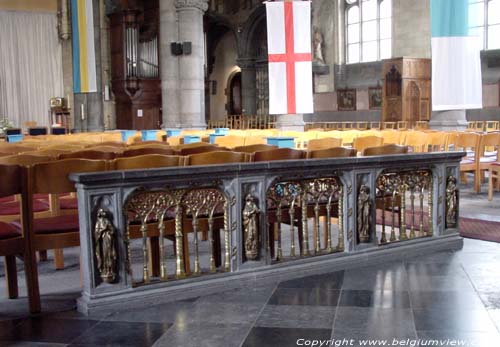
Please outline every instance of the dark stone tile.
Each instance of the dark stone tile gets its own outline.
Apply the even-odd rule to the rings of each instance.
[[[325,290],[317,288],[277,288],[267,303],[270,305],[305,305],[328,306],[337,306],[340,294],[340,290]]]
[[[315,288],[329,290],[337,290],[341,289],[344,275],[344,270],[336,272],[325,274],[309,276],[291,280],[281,282],[278,286],[278,288]]]
[[[180,347],[193,347],[197,346],[210,347],[239,347],[246,337],[251,327],[250,325],[226,324],[227,325],[213,324],[209,324],[201,322],[191,324],[176,324],[169,329],[165,334],[156,341],[153,347],[169,347],[173,346]]]
[[[272,294],[276,286],[265,286],[267,287],[255,288],[251,288],[235,289],[201,297],[197,301],[197,303],[203,302],[214,303],[219,303],[217,302],[226,303],[246,303],[250,304],[263,303],[263,304],[267,302]]]
[[[98,321],[90,320],[73,320],[55,319],[48,317],[41,316],[39,317],[29,318],[10,331],[2,332],[0,335],[0,340],[13,341],[51,342],[60,343],[69,343],[95,325]]]
[[[408,278],[403,264],[395,266],[384,266],[380,268],[376,267],[377,266],[358,269],[350,269],[345,272],[342,289],[373,290],[378,290],[380,289],[398,291],[403,291],[408,290]]]
[[[68,344],[52,343],[39,342],[13,341],[2,341],[1,344],[2,347],[66,347],[67,345]]]
[[[347,307],[342,307],[338,306],[333,329],[335,331],[363,331],[370,335],[373,334],[381,334],[384,336],[406,336],[414,332],[414,328],[413,317],[410,309],[397,309],[375,308]]]
[[[326,340],[330,339],[331,333],[331,329],[312,329],[290,328],[277,328],[253,327],[242,346],[243,347],[281,347],[298,346],[298,339],[311,340]]]
[[[413,276],[409,278],[409,287],[410,291],[465,291],[474,292],[475,290],[470,280],[464,275],[452,275],[448,276]]]
[[[454,341],[462,341],[462,344],[454,344],[458,346],[463,345],[468,346],[491,347],[496,347],[500,346],[500,335],[496,332],[487,333],[475,332],[465,332],[458,330],[454,330],[450,331],[417,331],[418,338],[423,340],[430,341],[436,340],[441,343],[447,340]]]
[[[408,292],[381,290],[377,291],[359,290],[342,290],[339,303],[339,306],[368,307],[395,308],[410,308],[410,301]]]
[[[478,295],[474,292],[446,291],[415,291],[410,293],[412,308],[423,309],[429,308],[440,309],[453,309],[459,307],[463,309],[483,309],[484,307]]]
[[[194,307],[195,302],[191,300],[183,300],[162,304],[149,306],[144,308],[119,311],[102,318],[102,320],[111,321],[136,322],[155,322],[159,323],[168,322],[173,323],[177,320],[184,320],[187,318],[189,310]]]
[[[299,305],[295,306],[279,305],[267,305],[262,312],[254,326],[264,327],[301,328],[311,328],[332,329],[335,313],[335,307],[329,306],[311,306]]]
[[[246,325],[253,324],[264,306],[263,304],[245,304],[223,303],[196,303],[191,308],[184,310],[176,315],[175,324],[194,324],[198,322],[214,324],[239,324]]]
[[[476,310],[455,308],[456,309],[443,309],[427,308],[425,309],[415,309],[413,310],[416,329],[423,331],[451,331],[474,332],[490,332],[497,331],[486,310],[484,309],[474,309]]]
[[[459,274],[464,274],[464,271],[460,264],[440,263],[406,263],[406,269],[409,277],[416,276],[443,276]]]
[[[73,341],[73,345],[113,346],[134,347],[147,347],[152,346],[154,342],[164,334],[171,325],[167,323],[117,322],[102,321],[90,329],[84,334]]]

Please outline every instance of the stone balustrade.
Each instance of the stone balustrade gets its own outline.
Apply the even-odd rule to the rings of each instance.
[[[77,185],[80,221],[83,283],[82,296],[79,300],[79,310],[88,313],[116,305],[140,305],[190,297],[213,292],[226,288],[327,271],[380,261],[387,258],[461,247],[462,241],[457,232],[459,163],[464,152],[445,152],[368,157],[266,162],[77,174],[71,176]]]

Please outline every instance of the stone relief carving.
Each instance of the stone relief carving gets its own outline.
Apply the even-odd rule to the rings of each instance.
[[[370,236],[370,223],[371,201],[369,193],[370,189],[366,185],[362,185],[359,190],[357,204],[357,230],[360,243],[361,242],[369,242]]]
[[[458,194],[457,181],[455,176],[449,176],[447,180],[446,193],[446,228],[456,228],[458,225],[457,214],[458,208],[457,204],[458,200]]]
[[[318,63],[323,64],[325,63],[323,55],[323,36],[319,28],[315,26],[313,29],[313,61]]]
[[[116,279],[116,263],[117,259],[116,244],[115,237],[116,239],[116,233],[108,212],[103,209],[99,209],[97,215],[97,219],[94,230],[95,242],[95,253],[97,260],[97,267],[101,277],[104,282],[111,283]]]
[[[244,242],[245,246],[245,255],[248,260],[255,260],[258,258],[259,248],[259,218],[260,210],[257,205],[254,197],[250,194],[248,194],[245,199],[246,202],[243,211]]]

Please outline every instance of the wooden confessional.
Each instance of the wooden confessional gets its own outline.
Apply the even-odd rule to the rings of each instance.
[[[429,121],[431,114],[431,59],[404,58],[396,58],[383,61],[383,74],[384,80],[382,121],[387,122],[394,122],[403,121],[408,122],[408,126],[412,126],[418,121]]]
[[[159,66],[159,0],[149,1],[124,1],[122,7],[109,16],[110,20],[111,61],[112,73],[112,90],[115,96],[118,129],[156,129],[161,127],[161,84]]]

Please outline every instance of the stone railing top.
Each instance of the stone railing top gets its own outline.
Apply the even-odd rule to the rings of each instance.
[[[313,177],[326,171],[365,169],[378,167],[403,169],[446,162],[458,161],[467,153],[463,152],[438,152],[434,153],[415,153],[396,155],[361,157],[289,160],[265,162],[237,163],[213,165],[173,167],[116,171],[109,171],[93,173],[79,173],[70,175],[70,179],[80,185],[89,186],[100,186],[110,184],[133,185],[145,181],[153,183],[159,180],[174,181],[204,181],[228,177],[273,174],[303,175]],[[193,177],[193,172],[197,173]]]

